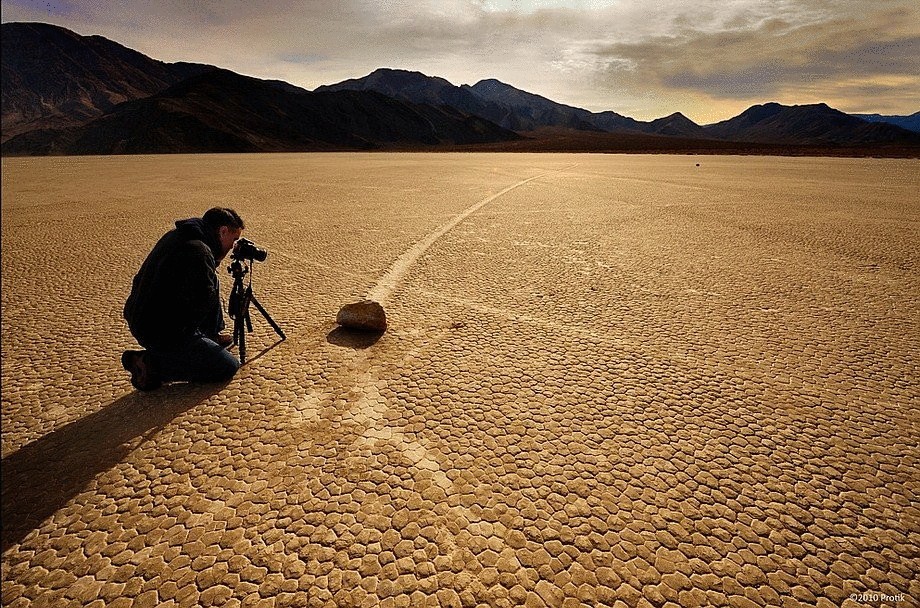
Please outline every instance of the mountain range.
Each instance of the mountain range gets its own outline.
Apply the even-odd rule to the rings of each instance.
[[[650,122],[640,121],[612,112],[594,112],[563,104],[492,79],[461,86],[417,72],[382,68],[366,76],[309,91],[281,81],[256,79],[204,64],[160,62],[100,36],[82,36],[58,26],[36,23],[4,23],[2,27],[2,153],[12,155],[411,149],[757,152],[764,153],[835,153],[916,155],[920,152],[919,113],[907,117],[851,116],[822,104],[792,106],[770,103],[753,106],[738,116],[712,125],[698,125],[679,112]]]
[[[431,78],[420,73],[388,69],[379,69],[364,78],[349,80],[333,85],[318,87],[316,91],[375,91],[409,102],[450,105],[466,112],[481,116],[517,132],[526,132],[545,127],[560,127],[578,130],[620,133],[639,133],[684,138],[709,139],[753,143],[793,145],[859,145],[889,143],[912,138],[904,129],[880,120],[871,122],[836,110],[824,104],[789,106],[773,103],[753,106],[738,116],[713,125],[701,126],[679,113],[648,122],[638,121],[611,111],[598,113],[558,103],[492,79],[458,87],[441,78]]]

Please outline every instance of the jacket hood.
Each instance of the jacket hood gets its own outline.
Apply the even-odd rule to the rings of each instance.
[[[208,228],[202,218],[192,218],[190,219],[180,220],[175,222],[176,228],[181,237],[186,240],[200,240],[207,244],[216,258],[220,257],[220,244],[219,239],[216,233]]]

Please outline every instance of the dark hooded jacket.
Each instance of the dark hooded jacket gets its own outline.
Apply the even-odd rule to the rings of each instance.
[[[217,258],[220,254],[220,242],[216,232],[208,228],[201,218],[176,221],[176,227],[161,238],[146,259],[133,280],[132,289],[124,308],[124,316],[134,337],[146,348],[178,345],[201,332],[211,337],[224,328],[217,273]]]

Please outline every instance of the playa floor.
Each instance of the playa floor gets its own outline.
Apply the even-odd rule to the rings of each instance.
[[[270,155],[4,159],[2,169],[2,605],[7,606],[425,606],[807,607],[916,606],[920,601],[920,449],[920,165],[914,160],[667,156],[446,154]],[[283,343],[254,309],[248,362],[227,385],[170,385],[150,394],[134,392],[118,358],[135,345],[120,314],[132,277],[151,246],[176,221],[217,205],[234,207],[248,224],[245,235],[270,252],[254,269],[254,293],[289,336]],[[379,340],[364,340],[336,329],[338,307],[370,295],[385,304],[390,328]]]

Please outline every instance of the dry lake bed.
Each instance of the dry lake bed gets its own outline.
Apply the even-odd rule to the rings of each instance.
[[[281,154],[3,159],[2,168],[2,605],[7,606],[390,606],[843,607],[920,605],[920,162],[912,160],[675,156],[444,154]],[[118,356],[135,345],[120,314],[133,275],[151,247],[174,220],[199,215],[215,204],[236,208],[247,222],[246,236],[270,252],[254,269],[254,293],[289,336],[283,343],[254,309],[249,361],[227,385],[171,385],[148,395],[134,392]],[[335,329],[338,307],[369,295],[385,304],[390,328],[378,341],[360,340]]]

